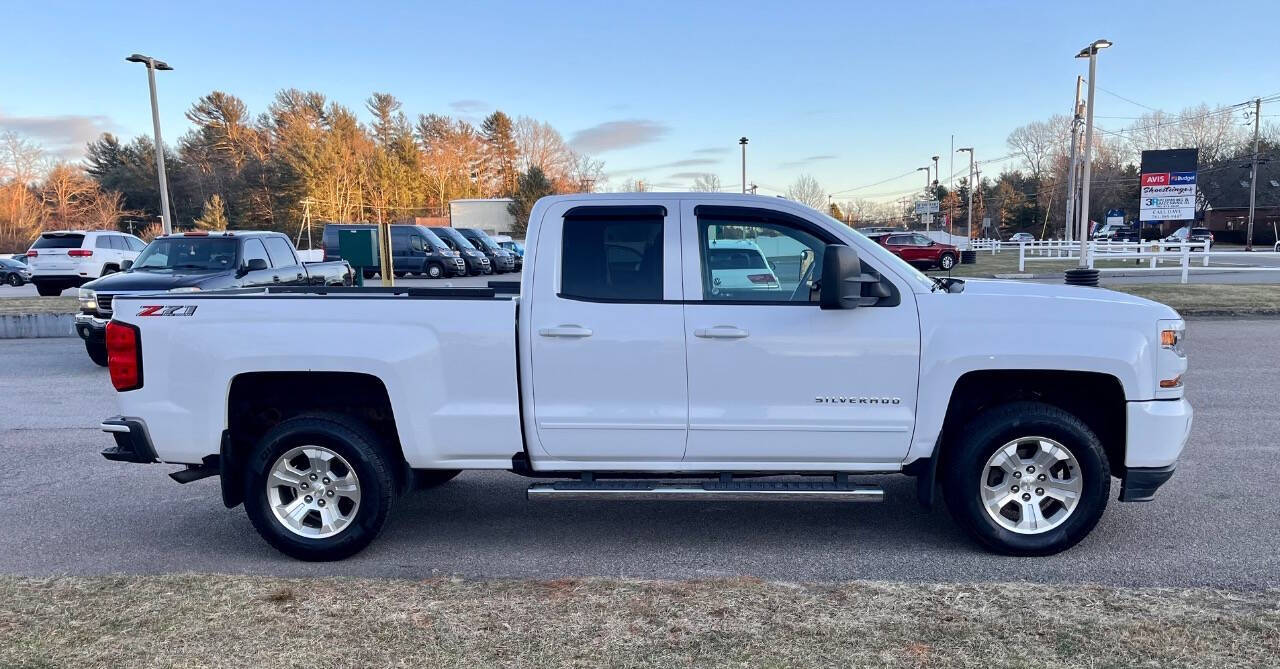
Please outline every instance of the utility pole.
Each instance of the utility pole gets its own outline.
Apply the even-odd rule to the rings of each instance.
[[[748,138],[744,136],[740,138],[739,142],[741,146],[742,156],[742,193],[747,194],[746,164],[746,149],[748,142]],[[753,194],[754,192],[754,186],[753,188]]]
[[[1081,107],[1081,91],[1082,77],[1078,75],[1076,85],[1071,130],[1070,151],[1067,186],[1067,195],[1065,213],[1064,240],[1070,242],[1073,238],[1075,223],[1077,185],[1076,181],[1078,134],[1083,118]]]
[[[951,149],[949,171],[950,172],[948,190],[951,197],[948,220],[948,234],[954,234],[954,218],[955,212],[954,201],[954,156],[956,152],[954,145],[954,134],[952,134],[950,145]]]
[[[1254,139],[1251,172],[1250,194],[1247,235],[1246,240],[1246,251],[1252,251],[1253,234],[1255,214],[1255,199],[1258,170],[1260,109],[1261,99],[1257,97],[1255,101],[1254,120]]]
[[[965,232],[966,241],[967,243],[971,234],[973,211],[974,185],[974,152],[973,147],[962,147],[955,152],[967,152],[969,155],[969,160],[968,183],[970,190],[968,198],[968,205]]]
[[[156,160],[162,210],[162,227],[165,235],[172,234],[172,221],[170,210],[166,173],[164,159],[164,145],[161,134],[155,79],[155,70],[170,71],[174,69],[168,64],[151,57],[135,53],[125,59],[129,62],[136,62],[145,64],[148,75],[154,134]]]

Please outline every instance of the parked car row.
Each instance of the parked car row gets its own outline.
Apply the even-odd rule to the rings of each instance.
[[[523,246],[519,250],[503,248],[500,244],[481,230],[467,228],[435,227],[407,224],[390,225],[392,260],[395,276],[400,277],[415,274],[435,279],[466,275],[497,274],[520,271]],[[370,224],[327,224],[324,229],[322,240],[325,260],[341,259],[340,231],[363,229],[377,231],[377,226]],[[375,267],[366,267],[361,269],[365,278],[372,278],[377,271]]]

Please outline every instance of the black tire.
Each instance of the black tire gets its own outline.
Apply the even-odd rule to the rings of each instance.
[[[340,560],[359,552],[375,539],[386,520],[395,492],[395,463],[379,446],[379,439],[367,426],[354,418],[331,414],[308,414],[284,420],[262,437],[245,463],[244,478],[244,496],[246,511],[255,528],[266,541],[285,554],[304,561],[325,561]],[[360,501],[350,525],[333,536],[319,539],[300,536],[287,528],[273,515],[267,495],[266,480],[277,459],[291,448],[302,445],[323,446],[344,458],[351,466],[360,483]]]
[[[1020,401],[988,409],[969,422],[947,447],[941,465],[940,477],[948,509],[957,523],[988,549],[1003,554],[1023,556],[1042,556],[1061,552],[1081,541],[1096,525],[1107,505],[1110,489],[1110,471],[1107,457],[1099,439],[1085,423],[1075,416],[1055,406],[1033,401]],[[979,489],[987,461],[1001,447],[1012,440],[1028,436],[1038,436],[1056,440],[1073,454],[1080,466],[1082,485],[1079,501],[1073,512],[1055,528],[1039,534],[1019,534],[1001,526],[986,512]]]
[[[36,284],[37,293],[41,296],[48,297],[58,296],[65,290],[65,286],[61,284],[54,284],[38,282]]]
[[[108,366],[108,355],[105,343],[104,341],[85,340],[85,348],[91,360],[98,365],[104,367]]]
[[[444,277],[444,269],[439,263],[429,263],[425,269],[424,273],[427,278],[434,279],[438,279]]]
[[[462,470],[438,470],[416,469],[412,471],[412,488],[415,490],[426,490],[438,487],[452,480],[460,474]]]
[[[5,278],[5,282],[9,285],[16,287],[21,287],[24,283],[24,282],[21,276],[15,272],[8,274]]]
[[[956,258],[954,254],[945,253],[940,256],[938,265],[941,270],[950,270],[956,263]]]
[[[362,274],[364,279],[372,279],[375,275],[375,271],[370,269],[363,269]]]

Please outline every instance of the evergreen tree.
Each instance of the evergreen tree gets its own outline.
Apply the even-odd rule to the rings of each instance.
[[[200,230],[211,231],[222,231],[227,229],[228,225],[224,204],[220,195],[214,194],[204,202],[201,215],[193,221],[195,227]]]
[[[514,135],[514,124],[509,116],[499,110],[486,117],[480,127],[486,144],[486,161],[495,193],[500,196],[510,196],[516,191],[518,175],[517,170],[518,151]],[[540,168],[537,173],[545,175]]]
[[[512,235],[523,236],[528,226],[530,212],[535,202],[540,198],[554,194],[555,190],[552,183],[540,168],[533,166],[524,173],[519,175],[517,187],[512,195],[513,202],[508,205],[508,210],[515,218],[515,228]]]

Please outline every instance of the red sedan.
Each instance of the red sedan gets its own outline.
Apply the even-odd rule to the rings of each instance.
[[[918,233],[893,233],[874,237],[880,243],[892,252],[911,264],[927,268],[937,267],[943,270],[950,270],[959,259],[959,250],[954,246],[938,242]]]

